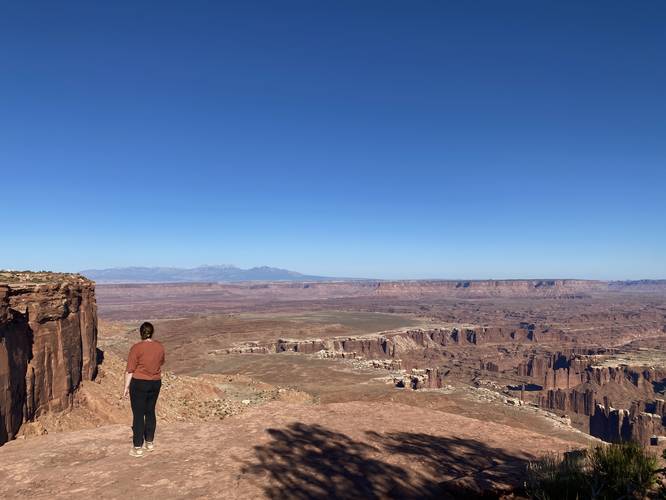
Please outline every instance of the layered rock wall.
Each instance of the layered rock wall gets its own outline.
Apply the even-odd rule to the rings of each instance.
[[[616,366],[594,366],[595,359],[589,356],[595,353],[593,351],[577,350],[573,349],[566,353],[560,352],[554,354],[540,355],[533,355],[528,359],[517,366],[516,371],[517,375],[530,378],[545,390],[570,389],[585,383],[604,385],[611,383],[624,384],[631,384],[637,387],[649,389],[652,382],[664,376],[660,370],[636,368],[624,365]]]
[[[591,435],[609,441],[632,440],[647,445],[653,435],[662,435],[666,434],[664,401],[660,399],[649,400],[657,395],[653,387],[662,383],[666,374],[664,370],[647,367],[632,367],[627,365],[611,366],[595,366],[593,357],[569,353],[558,353],[548,356],[534,356],[517,367],[518,375],[529,377],[543,385],[544,391],[538,395],[536,400],[540,407],[559,412],[572,413],[589,417],[589,431]],[[625,408],[612,408],[611,398],[618,401]],[[627,397],[638,398],[632,401],[627,401]]]
[[[97,364],[96,350],[97,336],[96,304],[93,283],[77,276],[56,282],[0,284],[0,444],[13,438],[23,423],[32,419],[44,412],[62,410],[72,405],[74,393],[81,381],[94,378]]]
[[[228,353],[251,352],[296,352],[306,354],[312,354],[322,351],[330,351],[352,353],[368,358],[395,358],[406,352],[422,349],[437,348],[449,346],[469,346],[506,341],[526,342],[536,340],[533,329],[523,326],[516,328],[488,327],[435,328],[426,330],[422,329],[414,329],[398,332],[393,332],[380,335],[349,337],[340,337],[328,339],[279,339],[274,345],[260,346],[255,343],[249,343],[229,349]]]
[[[648,445],[652,436],[662,436],[666,434],[666,428],[664,424],[664,416],[659,414],[643,412],[639,410],[637,405],[633,405],[630,410],[611,408],[607,400],[604,405],[600,404],[595,405],[595,410],[590,419],[590,434],[606,441],[636,441],[644,445]]]
[[[457,297],[537,297],[560,298],[574,298],[583,296],[588,293],[606,290],[608,285],[604,282],[581,280],[568,280],[556,279],[554,280],[481,280],[459,281],[415,281],[381,282],[376,283],[375,294],[386,296],[397,295],[403,297],[414,295],[439,295]]]
[[[564,390],[559,389],[555,390],[549,390],[544,394],[539,396],[538,403],[541,407],[551,410],[555,410],[559,412],[574,413],[590,416],[593,414],[596,401],[596,393],[592,390],[587,389],[585,390]]]
[[[564,298],[562,299],[585,297],[595,293],[607,293],[608,286],[606,282],[578,280],[502,280],[452,281],[426,280],[418,281],[362,281],[297,282],[193,283],[139,284],[108,284],[99,286],[99,294],[107,306],[107,311],[115,310],[117,306],[123,307],[125,317],[132,312],[124,308],[129,299],[166,299],[185,296],[189,301],[198,298],[209,303],[211,295],[221,294],[230,302],[238,304],[250,300],[254,305],[258,301],[277,302],[299,300],[313,300],[366,297],[371,298],[393,298],[403,300],[413,300],[447,298]]]

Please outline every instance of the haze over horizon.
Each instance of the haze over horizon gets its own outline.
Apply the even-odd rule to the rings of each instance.
[[[90,269],[78,271],[83,275],[99,283],[157,283],[180,282],[202,282],[267,281],[318,281],[341,280],[349,281],[373,279],[392,279],[390,278],[368,278],[361,276],[326,276],[301,273],[296,270],[282,269],[269,266],[260,266],[244,269],[228,264],[214,265],[205,264],[191,268],[182,268],[170,266],[159,267],[141,266],[117,267],[102,269]],[[465,280],[493,280],[498,278],[489,277],[459,278],[436,277],[430,276],[415,279],[450,280],[454,281]],[[566,277],[540,276],[522,277],[503,278],[510,280],[531,279],[538,280],[561,279],[570,279]],[[641,281],[639,280],[620,280],[622,281]]]
[[[610,280],[666,278],[666,64],[666,2],[575,2],[377,2],[190,2],[42,2],[4,4],[0,18],[1,64],[0,163],[4,208],[0,268],[68,271],[137,265],[186,267],[229,262],[243,268],[267,265],[309,275],[395,279],[581,278]]]

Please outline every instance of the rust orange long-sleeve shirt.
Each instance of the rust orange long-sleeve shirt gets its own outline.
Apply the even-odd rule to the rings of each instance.
[[[165,359],[165,351],[163,346],[160,342],[151,340],[152,341],[141,341],[132,346],[129,353],[127,365],[127,373],[132,373],[134,378],[144,380],[161,380],[161,367],[164,363]]]

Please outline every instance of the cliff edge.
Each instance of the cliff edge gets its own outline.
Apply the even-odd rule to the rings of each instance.
[[[74,393],[82,381],[94,379],[96,371],[97,320],[94,282],[77,275],[49,273],[32,273],[0,272],[0,445],[14,438],[23,423],[32,420],[44,412],[64,410],[72,406]]]
[[[218,422],[158,424],[155,450],[139,460],[128,455],[131,433],[128,425],[114,425],[74,432],[55,433],[28,440],[17,439],[0,448],[0,498],[102,499],[133,498],[153,499],[178,498],[280,499],[498,498],[520,487],[526,463],[547,450],[561,452],[581,446],[584,436],[571,434],[571,441],[508,426],[429,409],[388,402],[353,402],[318,405],[274,401]]]

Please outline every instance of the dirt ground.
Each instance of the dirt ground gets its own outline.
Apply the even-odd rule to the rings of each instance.
[[[129,426],[115,425],[82,431],[51,434],[35,440],[16,440],[0,448],[0,497],[5,498],[121,498],[126,497],[157,498],[229,498],[240,499],[273,498],[319,499],[332,498],[466,498],[484,491],[498,495],[518,485],[526,461],[537,456],[545,449],[563,451],[577,447],[579,443],[452,414],[393,403],[359,402],[313,405],[293,404],[275,401],[228,418],[219,423],[188,423],[158,424],[155,451],[139,460],[128,456]]]

